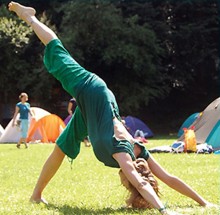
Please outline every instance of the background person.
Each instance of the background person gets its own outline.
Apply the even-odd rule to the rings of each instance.
[[[19,141],[16,146],[20,149],[21,142],[25,144],[25,148],[28,148],[27,141],[27,137],[29,125],[29,112],[31,116],[35,116],[34,115],[30,108],[30,104],[26,101],[28,101],[28,97],[27,93],[24,93],[24,92],[19,95],[20,102],[17,103],[15,109],[14,115],[13,117],[12,126],[14,126],[18,124],[21,124],[19,125],[21,133],[21,137],[19,140]],[[20,114],[19,120],[20,121],[16,122],[16,118],[18,114],[19,112]]]
[[[73,114],[75,110],[77,105],[76,100],[74,97],[69,100],[69,101],[67,110],[70,116],[72,116],[72,114]]]
[[[77,103],[75,98],[73,96],[69,101],[67,110],[69,114],[70,118],[71,118],[77,106]],[[90,147],[91,145],[90,141],[88,136],[86,136],[83,141],[86,147]],[[69,120],[68,121],[69,123]]]

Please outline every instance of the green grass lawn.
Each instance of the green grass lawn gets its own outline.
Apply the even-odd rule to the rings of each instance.
[[[30,145],[29,149],[24,149],[24,145],[19,151],[14,144],[0,144],[0,214],[41,215],[75,214],[86,215],[96,214],[100,215],[109,214],[119,215],[124,214],[159,214],[157,210],[132,210],[123,208],[127,194],[125,188],[120,184],[120,180],[118,176],[118,169],[106,167],[96,159],[91,148],[85,147],[82,143],[81,152],[72,165],[66,157],[61,167],[44,192],[44,196],[50,204],[47,206],[40,204],[38,205],[29,203],[29,199],[43,164],[54,147],[52,144],[42,144]],[[219,204],[219,177],[220,155],[172,154],[154,154],[154,156],[162,165],[166,169],[171,173],[183,179],[206,199],[216,204]],[[220,214],[218,209],[213,208],[205,209],[190,199],[172,190],[159,181],[162,195],[162,201],[171,209],[183,214],[207,214],[214,215]],[[150,140],[148,146],[149,148],[161,145],[168,145],[172,143],[174,139],[159,138]]]

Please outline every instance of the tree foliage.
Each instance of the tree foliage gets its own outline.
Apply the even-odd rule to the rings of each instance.
[[[160,111],[168,110],[172,112],[175,104],[180,103],[184,106],[184,100],[191,104],[197,98],[207,104],[211,100],[218,96],[218,79],[219,55],[218,51],[219,25],[218,6],[216,0],[185,0],[181,1],[169,0],[164,1],[156,0],[124,0],[120,1],[112,0],[106,1],[98,0],[72,1],[68,0],[40,1],[23,0],[21,3],[34,6],[38,12],[38,17],[43,17],[46,22],[50,20],[55,26],[56,31],[66,47],[74,58],[88,70],[96,73],[105,80],[116,96],[123,114],[133,114],[137,115],[141,107],[148,107],[156,110],[155,106],[148,106],[149,102],[155,101]],[[30,90],[37,100],[50,104],[55,102],[60,94],[65,95],[60,84],[46,73],[42,63],[43,47],[31,33],[28,27],[7,11],[5,7],[0,7],[0,47],[1,51],[0,60],[0,82],[1,101],[7,102],[10,93],[18,94],[14,89],[23,90]],[[44,9],[46,12],[47,18],[44,17]]]
[[[137,13],[140,18],[140,24],[149,23],[161,42],[160,44],[166,51],[166,55],[163,55],[163,59],[162,59],[165,70],[164,71],[167,75],[172,86],[184,90],[189,90],[190,86],[204,75],[212,82],[216,83],[216,75],[217,65],[219,57],[218,52],[219,22],[217,2],[214,0],[191,0],[177,1],[171,0],[162,2],[158,0],[152,1],[126,1],[126,0],[119,3],[118,7],[122,8],[124,16],[127,17]]]
[[[12,20],[12,18],[0,17],[0,47],[1,51],[0,60],[0,83],[1,101],[5,102],[10,96],[18,87],[19,83],[19,77],[23,77],[23,74],[19,72],[26,69],[27,67],[24,60],[21,58],[22,54],[22,50],[29,41],[28,37],[31,33],[30,29],[26,27],[20,22],[16,20]]]
[[[65,5],[62,9],[64,12],[61,30],[62,40],[73,56],[83,65],[89,70],[96,73],[104,79],[112,90],[114,91],[121,106],[127,113],[137,109],[143,104],[147,104],[149,99],[160,96],[163,96],[167,89],[163,84],[163,80],[158,67],[160,64],[159,56],[164,52],[159,46],[157,42],[157,38],[153,30],[146,24],[142,26],[138,24],[138,17],[134,16],[124,19],[120,10],[110,3],[97,1],[83,3],[79,1]]]
[[[45,71],[44,67],[42,63],[43,48],[33,35],[30,27],[16,17],[9,14],[6,8],[1,8],[4,17],[0,17],[0,47],[1,51],[0,60],[1,67],[0,68],[0,83],[1,103],[9,103],[13,101],[16,101],[20,92],[25,91],[32,95],[29,97],[36,98],[32,100],[38,101],[43,104],[45,100],[47,104],[49,100],[50,102],[52,88],[54,81]]]
[[[216,86],[217,74],[217,64],[219,56],[218,53],[218,40],[219,36],[217,3],[214,1],[186,1],[178,4],[174,3],[171,13],[171,20],[172,48],[172,52],[170,62],[173,68],[172,69],[173,78],[176,80],[185,88],[196,90],[199,94],[207,95],[212,85]],[[204,86],[201,92],[196,85]]]

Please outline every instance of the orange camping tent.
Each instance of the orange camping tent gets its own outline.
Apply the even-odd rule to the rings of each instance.
[[[51,115],[47,115],[40,119],[41,120],[36,121],[32,119],[32,121],[29,129],[27,141],[30,142],[38,140],[40,140],[40,142],[48,143],[51,142],[55,142],[57,138],[63,130],[65,128],[65,124],[61,118],[54,114],[49,114]]]

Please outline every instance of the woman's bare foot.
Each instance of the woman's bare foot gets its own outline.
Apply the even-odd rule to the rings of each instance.
[[[35,199],[31,197],[30,200],[31,203],[34,203],[38,204],[42,203],[46,205],[48,205],[48,202],[43,198]]]
[[[31,21],[31,17],[35,16],[36,12],[34,8],[30,7],[26,7],[18,3],[11,1],[8,5],[8,9],[11,11],[15,12],[19,18],[20,18],[28,24],[30,24],[32,20]]]

